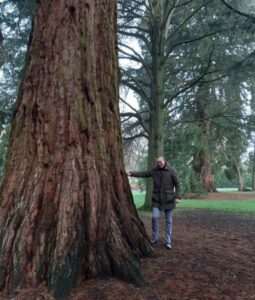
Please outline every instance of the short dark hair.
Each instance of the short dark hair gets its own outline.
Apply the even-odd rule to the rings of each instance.
[[[165,160],[163,155],[157,155],[156,158],[156,160],[160,158],[164,160]]]

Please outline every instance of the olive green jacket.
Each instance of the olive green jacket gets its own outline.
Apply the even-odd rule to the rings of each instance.
[[[156,167],[149,171],[139,172],[130,172],[130,176],[135,177],[152,177],[153,183],[152,206],[157,207],[161,209],[174,209],[176,206],[175,198],[181,198],[180,191],[180,184],[178,176],[176,170],[167,163],[166,163],[163,169]]]

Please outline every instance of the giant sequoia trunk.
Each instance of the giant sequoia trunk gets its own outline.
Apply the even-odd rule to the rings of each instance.
[[[113,275],[136,281],[141,279],[138,258],[151,252],[144,228],[137,215],[123,165],[118,109],[118,85],[116,47],[116,3],[112,0],[85,1],[81,0],[39,0],[35,14],[26,63],[25,71],[15,108],[5,170],[1,187],[0,210],[0,288],[10,290],[20,287],[35,285],[44,281],[59,299],[71,288],[78,278],[86,278],[100,274]]]

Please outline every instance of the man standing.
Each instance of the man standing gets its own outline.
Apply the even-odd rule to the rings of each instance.
[[[158,156],[156,159],[156,165],[153,169],[149,171],[139,172],[127,172],[127,176],[138,177],[152,177],[153,183],[152,206],[152,239],[150,240],[151,244],[156,244],[159,238],[159,228],[158,223],[160,215],[160,211],[164,209],[165,217],[165,246],[168,250],[172,249],[171,241],[172,225],[172,214],[173,210],[176,206],[176,202],[179,202],[180,196],[180,183],[177,174],[176,170],[172,167],[166,162],[163,156]]]

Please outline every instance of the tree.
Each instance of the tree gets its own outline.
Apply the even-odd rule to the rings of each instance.
[[[250,137],[253,148],[253,151],[249,153],[249,165],[251,168],[251,184],[252,190],[255,190],[255,141],[254,134],[255,128],[254,124],[255,116],[255,83],[254,76],[251,76],[250,83],[250,90],[251,94],[250,105],[252,113],[250,119],[251,119],[249,123],[250,123]]]
[[[13,105],[17,95],[17,91],[22,75],[22,71],[24,67],[24,59],[29,35],[31,28],[31,17],[35,4],[35,0],[9,0],[0,3],[0,19],[1,23],[0,44],[0,66],[2,66],[1,70],[0,93],[0,176],[2,175],[3,163],[5,158],[7,141],[8,140],[10,119]]]
[[[250,154],[250,160],[252,164],[252,168],[251,173],[252,174],[251,179],[251,188],[254,192],[255,188],[255,147],[254,145],[254,149],[252,154]]]
[[[232,10],[236,13],[249,18],[251,19],[255,19],[255,6],[253,1],[251,0],[244,0],[241,2],[237,0],[232,0],[228,1],[222,0],[220,1],[227,7]]]
[[[120,43],[120,58],[133,60],[141,65],[141,70],[124,70],[122,83],[126,85],[137,93],[146,104],[146,113],[134,114],[140,123],[148,138],[148,161],[147,165],[148,169],[153,166],[155,157],[163,154],[164,128],[166,115],[175,97],[190,88],[206,74],[209,68],[210,60],[210,55],[207,55],[207,61],[195,68],[188,60],[184,61],[184,58],[190,57],[190,53],[185,46],[194,42],[194,43],[208,36],[216,34],[215,30],[207,32],[200,31],[196,32],[191,30],[196,26],[193,20],[197,14],[203,14],[203,9],[210,3],[202,1],[173,1],[165,0],[131,1],[120,1],[122,8],[125,13],[120,22],[120,34],[124,36],[135,37],[140,40],[141,50],[141,55],[124,43]],[[150,179],[147,185],[144,208],[147,209],[151,207],[151,201],[152,183]],[[172,90],[167,94],[167,90]],[[170,80],[174,77],[174,81]]]
[[[213,183],[212,177],[211,162],[211,157],[212,147],[210,138],[211,134],[211,120],[209,116],[210,106],[211,101],[207,101],[210,97],[210,93],[209,86],[207,85],[200,84],[196,97],[195,106],[195,117],[198,122],[199,131],[197,130],[198,135],[200,135],[200,140],[197,146],[197,150],[194,154],[193,159],[193,169],[195,174],[197,178],[196,183],[201,190],[207,192],[215,192],[216,189]]]
[[[3,41],[4,39],[0,28],[0,68],[4,63],[4,52]]]
[[[190,110],[194,116],[193,109],[199,106],[204,110],[192,120],[197,123],[198,132],[201,132],[200,149],[195,153],[197,172],[201,188],[210,191],[215,190],[212,180],[212,161],[210,157],[213,151],[212,147],[216,135],[210,136],[211,132],[216,131],[212,123],[217,123],[216,118],[223,118],[227,111],[224,101],[218,105],[217,109],[222,108],[222,111],[215,112],[214,101],[223,84],[225,78],[244,69],[251,61],[254,56],[253,35],[254,25],[247,21],[248,16],[237,13],[220,1],[147,1],[130,1],[126,5],[126,11],[133,15],[135,21],[130,22],[128,17],[124,18],[124,22],[120,24],[120,33],[125,36],[135,37],[140,40],[141,54],[123,43],[120,52],[120,58],[133,60],[139,67],[131,67],[123,71],[123,84],[134,90],[141,99],[142,109],[133,112],[141,126],[148,137],[148,168],[153,162],[153,157],[164,148],[165,155],[169,152],[163,143],[163,136],[170,133],[170,140],[175,127],[168,125],[187,121],[183,114]],[[210,91],[210,97],[203,97],[201,106],[199,102],[201,97],[197,97],[197,87],[202,84]],[[180,137],[175,136],[175,140],[182,139],[183,143],[189,142],[184,137],[184,132],[178,129]],[[150,206],[150,188],[147,193],[145,207]],[[148,103],[145,111],[143,102]],[[171,155],[175,164],[176,158]],[[137,5],[136,10],[131,5]],[[158,116],[159,121],[153,116]],[[205,107],[210,108],[205,111]]]
[[[132,198],[122,159],[122,150],[118,108],[118,71],[116,51],[116,1],[89,1],[45,0],[38,2],[33,21],[33,27],[29,42],[24,75],[20,86],[17,100],[15,104],[5,168],[1,187],[0,210],[0,288],[8,290],[46,282],[47,287],[59,298],[69,291],[79,278],[86,278],[100,274],[113,275],[129,280],[139,281],[142,277],[139,267],[139,256],[151,254],[151,250],[144,227],[138,217]]]

